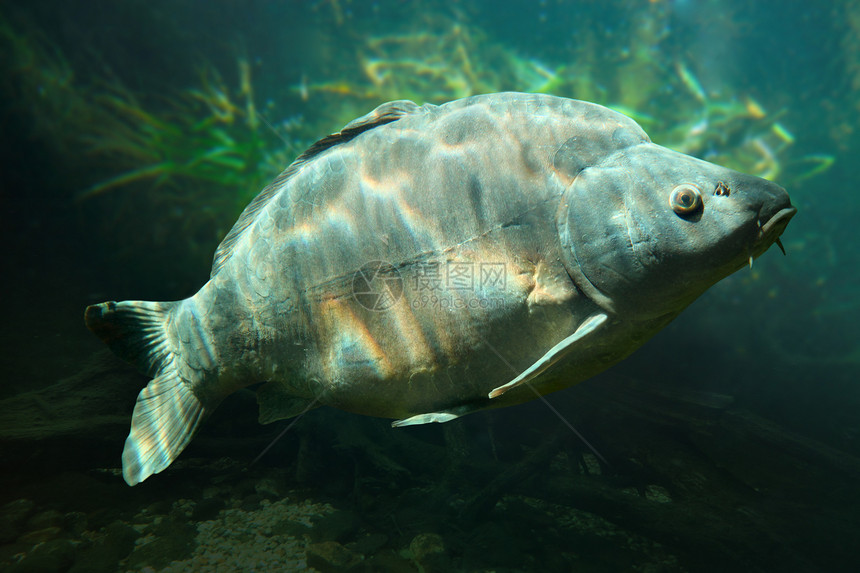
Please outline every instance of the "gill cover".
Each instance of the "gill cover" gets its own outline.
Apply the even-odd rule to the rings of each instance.
[[[649,247],[649,237],[643,233],[626,204],[629,189],[637,187],[628,169],[611,163],[582,169],[566,192],[559,211],[557,223],[567,269],[578,288],[589,298],[611,314],[618,314],[625,299],[641,280],[644,270],[636,251],[646,251]]]

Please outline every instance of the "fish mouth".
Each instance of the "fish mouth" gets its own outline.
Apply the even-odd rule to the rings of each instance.
[[[784,254],[785,252],[779,240],[780,235],[783,233],[789,221],[797,212],[796,207],[787,207],[778,211],[765,222],[758,221],[759,229],[759,234],[753,246],[753,256],[758,256],[765,252],[775,241]]]

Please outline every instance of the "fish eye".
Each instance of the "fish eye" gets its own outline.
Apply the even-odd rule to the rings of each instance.
[[[669,201],[671,207],[676,214],[683,216],[692,214],[700,210],[703,206],[701,193],[697,187],[689,184],[682,184],[674,188],[670,196]]]

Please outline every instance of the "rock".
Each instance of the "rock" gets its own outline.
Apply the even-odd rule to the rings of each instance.
[[[269,478],[262,478],[256,482],[255,487],[256,493],[268,499],[273,500],[281,499],[285,496],[286,492],[279,481],[273,478],[267,477]]]
[[[17,541],[0,545],[0,571],[4,571],[9,568],[10,564],[13,564],[20,561],[21,557],[34,549],[31,545],[21,543]]]
[[[231,489],[231,494],[237,497],[242,497],[254,494],[257,494],[256,484],[257,486],[257,480],[253,478],[246,478],[238,481]]]
[[[308,534],[312,531],[310,527],[302,523],[293,521],[288,519],[283,519],[271,527],[271,535],[285,535],[291,537],[301,538],[303,535]]]
[[[423,533],[414,537],[410,543],[409,549],[414,560],[425,573],[440,573],[448,570],[448,560],[443,538],[439,535],[434,533]]]
[[[347,544],[346,547],[355,553],[369,556],[374,554],[388,542],[388,536],[381,533],[371,533],[363,536],[353,542]]]
[[[51,526],[44,528],[28,532],[18,537],[19,542],[31,545],[35,545],[46,541],[55,539],[61,535],[62,529],[56,526]]]
[[[155,538],[148,543],[137,545],[128,557],[127,568],[132,569],[141,569],[147,566],[157,570],[164,568],[172,561],[179,561],[189,558],[196,544],[195,539],[197,532],[195,527],[187,522],[170,519],[165,519],[151,527],[147,532]]]
[[[57,573],[67,571],[75,559],[75,549],[73,543],[65,539],[44,542],[9,570],[10,573]]]
[[[348,569],[356,565],[361,561],[361,557],[351,551],[339,543],[334,541],[327,541],[325,542],[312,544],[307,547],[306,554],[307,565],[323,573],[336,572],[340,572]]]
[[[544,528],[551,528],[556,526],[557,521],[547,513],[527,503],[520,498],[511,496],[504,499],[504,503],[496,506],[494,515],[498,516],[509,522],[520,523],[527,523]]]
[[[517,531],[510,522],[486,521],[479,524],[465,535],[463,550],[463,566],[465,570],[471,570],[488,567],[493,568],[507,568],[511,570],[528,570],[526,557],[534,548],[532,539],[521,531]]]
[[[220,511],[226,506],[224,500],[218,497],[212,497],[210,498],[203,499],[197,503],[191,515],[191,519],[194,521],[206,521],[215,519]]]
[[[106,527],[104,537],[87,546],[83,547],[78,553],[75,563],[68,573],[108,573],[118,570],[119,562],[132,552],[139,534],[135,529],[121,521],[114,521]]]
[[[171,505],[167,501],[159,500],[149,505],[145,510],[146,514],[151,515],[165,515],[169,513],[171,509]]]
[[[645,489],[645,498],[658,503],[670,503],[672,500],[670,493],[666,488],[656,485],[648,485]]]
[[[374,555],[369,557],[354,568],[354,571],[362,573],[416,573],[418,570],[415,563],[390,549],[383,549]]]
[[[26,519],[31,515],[35,508],[35,504],[32,500],[26,499],[18,499],[4,505],[0,510],[0,544],[7,543],[13,541],[20,536],[24,529],[23,525]]]
[[[57,527],[61,528],[64,524],[64,515],[58,511],[54,510],[47,510],[34,514],[27,522],[26,527],[30,530],[37,530],[52,527]]]
[[[262,495],[255,493],[253,493],[244,497],[240,506],[241,509],[248,512],[252,512],[258,509],[260,505],[260,502],[264,499]]]
[[[350,511],[340,510],[327,515],[316,518],[313,522],[314,526],[310,536],[316,541],[342,541],[352,535],[358,528],[360,524],[359,516]]]
[[[36,513],[27,520],[24,528],[28,531],[17,538],[20,542],[33,545],[55,539],[62,534],[65,523],[65,515],[55,510],[48,510]]]
[[[64,520],[64,529],[74,537],[80,537],[83,532],[87,530],[88,520],[86,514],[79,511],[65,513]]]

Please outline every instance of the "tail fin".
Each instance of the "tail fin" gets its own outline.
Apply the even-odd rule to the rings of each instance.
[[[176,367],[176,357],[166,335],[166,328],[171,316],[170,311],[178,302],[125,301],[121,302],[108,302],[87,307],[85,314],[85,321],[89,329],[102,339],[117,355],[131,362],[154,379],[140,392],[134,409],[130,432],[126,441],[122,457],[124,480],[132,486],[165,469],[189,443],[200,423],[206,410],[192,390],[190,382],[181,377]]]

